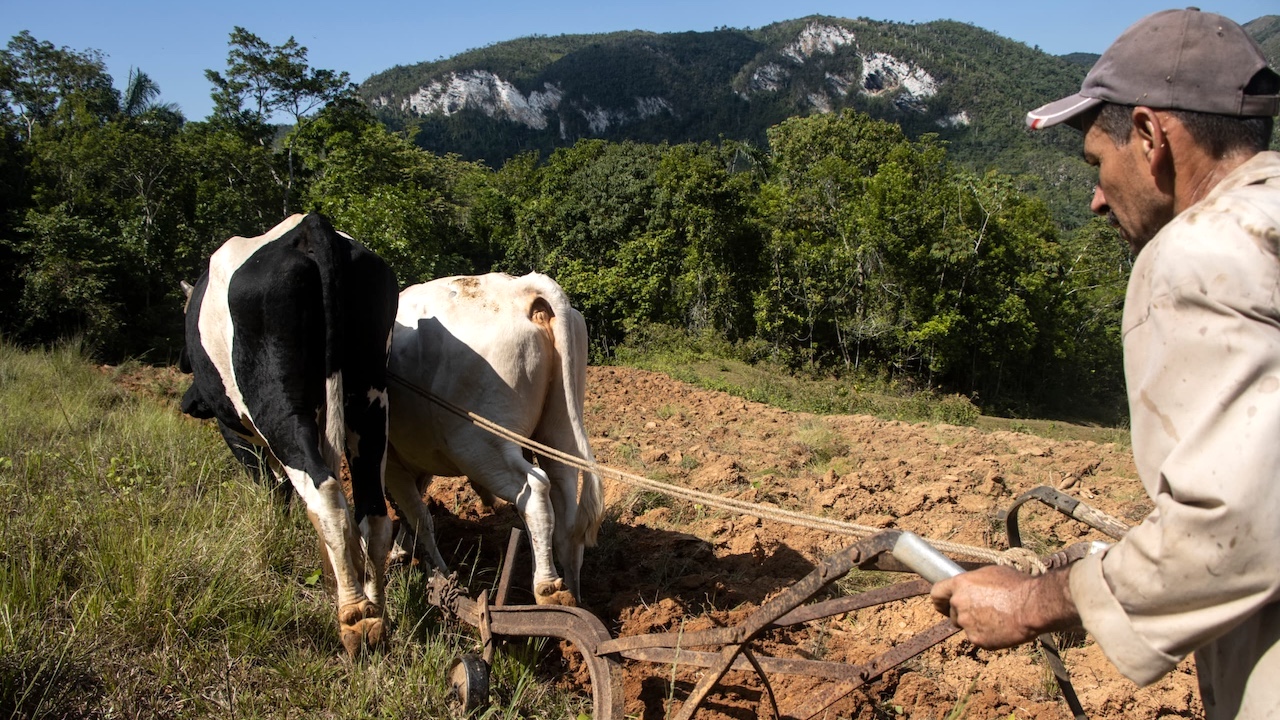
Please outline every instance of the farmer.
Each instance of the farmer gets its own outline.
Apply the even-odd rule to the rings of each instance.
[[[1135,466],[1156,510],[1112,547],[1064,569],[1033,577],[999,566],[986,567],[934,585],[932,599],[979,647],[1004,648],[1027,642],[1041,633],[1083,626],[1122,673],[1140,685],[1153,683],[1194,650],[1207,718],[1280,718],[1280,153],[1266,152],[1280,103],[1280,78],[1242,28],[1225,17],[1192,9],[1156,12],[1127,29],[1088,72],[1080,92],[1030,112],[1027,123],[1034,129],[1065,123],[1084,132],[1084,159],[1099,170],[1091,208],[1116,226],[1135,254],[1122,325]]]

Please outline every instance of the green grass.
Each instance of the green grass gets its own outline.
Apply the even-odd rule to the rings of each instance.
[[[820,418],[815,418],[801,423],[795,433],[795,440],[809,456],[809,464],[816,466],[822,466],[834,459],[846,455],[850,450],[848,440],[841,434],[830,427]]]
[[[388,652],[355,662],[347,660],[337,639],[333,604],[314,580],[319,561],[315,535],[303,512],[286,513],[236,465],[213,426],[181,416],[174,401],[126,392],[69,346],[49,351],[21,351],[0,343],[0,503],[6,515],[0,530],[0,718],[210,717],[453,718],[445,675],[454,656],[473,650],[476,634],[425,604],[424,576],[416,572],[395,572],[388,588],[389,615],[397,625]],[[539,645],[517,641],[500,650],[493,671],[490,718],[571,717],[590,708],[589,698],[556,690],[538,673]]]
[[[713,337],[695,338],[658,326],[647,328],[617,351],[616,363],[658,372],[690,384],[789,410],[819,414],[860,414],[912,423],[925,422],[977,427],[986,431],[1003,430],[1026,433],[1057,440],[1088,440],[1101,443],[1129,444],[1128,429],[1051,420],[986,417],[967,397],[901,386],[896,382],[873,378],[808,377],[763,360],[752,348],[742,348]]]

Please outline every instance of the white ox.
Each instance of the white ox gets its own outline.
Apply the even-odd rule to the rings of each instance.
[[[533,586],[537,604],[575,605],[581,597],[580,578],[584,547],[593,544],[604,512],[601,485],[597,475],[585,472],[579,494],[579,470],[541,456],[536,467],[515,443],[503,440],[431,402],[419,393],[424,390],[543,444],[589,461],[593,459],[583,422],[587,336],[585,323],[560,287],[548,277],[536,273],[517,278],[495,272],[488,275],[442,278],[401,291],[389,358],[390,392],[390,433],[385,485],[402,514],[401,549],[407,542],[403,528],[413,528],[419,546],[443,573],[448,570],[435,545],[433,524],[421,494],[432,475],[466,476],[487,505],[494,495],[515,504],[528,531],[534,562]],[[566,574],[562,580],[553,561],[553,549]]]

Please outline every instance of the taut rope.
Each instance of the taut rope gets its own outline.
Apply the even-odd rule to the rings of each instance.
[[[446,410],[497,436],[510,441],[526,449],[583,471],[615,479],[629,485],[639,487],[686,500],[746,515],[806,528],[861,538],[880,532],[882,528],[862,525],[809,515],[772,506],[738,500],[656,481],[645,477],[578,458],[525,437],[479,415],[458,406],[404,378],[388,371],[390,379]],[[927,540],[930,544],[942,551],[992,563],[1005,562],[1003,552],[941,540]]]

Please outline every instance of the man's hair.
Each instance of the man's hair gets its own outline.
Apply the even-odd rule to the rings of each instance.
[[[1274,117],[1239,117],[1173,109],[1167,109],[1168,113],[1178,119],[1186,128],[1194,141],[1218,159],[1241,151],[1251,155],[1267,150],[1274,128]],[[1116,147],[1128,144],[1132,126],[1131,115],[1134,105],[1123,105],[1106,102],[1099,108],[1094,123],[1111,138]],[[1276,74],[1264,70],[1256,74],[1245,90],[1246,94],[1276,94],[1280,89],[1280,81]]]

